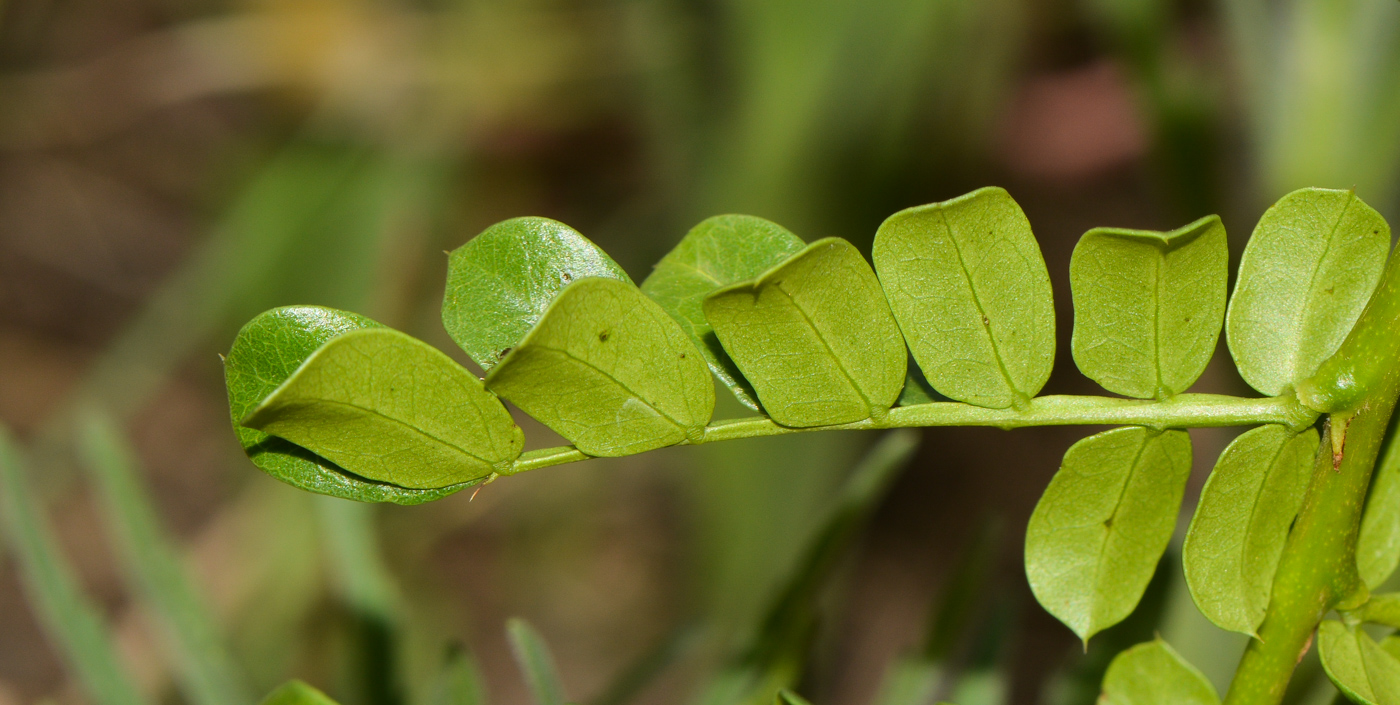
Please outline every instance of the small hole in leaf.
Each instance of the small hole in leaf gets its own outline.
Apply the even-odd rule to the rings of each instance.
[[[610,332],[606,330],[603,331],[598,334],[598,340],[601,342],[605,342],[609,339]]]

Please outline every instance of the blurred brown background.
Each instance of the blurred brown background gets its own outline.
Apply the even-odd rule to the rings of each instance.
[[[146,483],[256,692],[299,674],[348,704],[419,700],[448,643],[463,643],[480,659],[493,703],[528,702],[501,630],[506,616],[527,616],[554,647],[571,698],[591,703],[623,669],[682,624],[704,624],[704,635],[639,695],[652,704],[688,701],[733,645],[744,642],[870,434],[818,434],[665,451],[541,470],[420,507],[370,507],[309,496],[265,476],[243,458],[229,428],[219,360],[240,324],[267,307],[304,302],[357,310],[429,341],[464,361],[438,320],[447,251],[504,217],[541,214],[567,222],[601,245],[637,280],[699,219],[720,212],[747,212],[780,222],[808,240],[836,235],[866,247],[885,215],[991,184],[1006,186],[1030,216],[1056,287],[1061,362],[1046,393],[1100,393],[1069,361],[1068,254],[1081,233],[1096,225],[1170,229],[1213,211],[1223,215],[1236,257],[1261,210],[1288,190],[1307,185],[1352,188],[1395,222],[1400,206],[1400,2],[1379,0],[5,0],[0,6],[0,417],[32,450],[35,483],[71,561],[113,625],[124,660],[151,702],[183,702],[166,653],[128,590],[85,477],[73,466],[66,418],[76,399],[97,400],[119,413],[143,461]],[[931,430],[827,597],[802,691],[820,705],[871,702],[892,659],[923,640],[926,613],[948,589],[951,566],[978,550],[994,568],[976,590],[953,658],[963,703],[1092,703],[1073,684],[1112,651],[1160,632],[1221,686],[1243,646],[1196,615],[1170,556],[1138,622],[1088,651],[1033,602],[1020,567],[1024,522],[1066,448],[1088,429],[998,430]],[[0,561],[0,703],[84,702],[29,609],[12,560]],[[395,684],[374,684],[355,613],[390,614]],[[1232,431],[1193,432],[1198,465],[1186,507]],[[1246,394],[1223,348],[1196,390]],[[1297,699],[1326,702],[1332,695],[1305,670]],[[534,448],[557,442],[538,425],[525,427]]]

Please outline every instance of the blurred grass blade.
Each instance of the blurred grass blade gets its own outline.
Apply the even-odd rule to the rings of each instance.
[[[552,655],[540,634],[526,621],[520,618],[511,618],[506,625],[507,636],[516,661],[534,698],[536,705],[565,705],[564,690]]]
[[[322,538],[331,571],[335,591],[351,613],[357,632],[355,673],[356,689],[369,705],[392,705],[400,702],[397,658],[403,621],[401,608],[402,598],[398,585],[384,560],[374,520],[377,505],[318,495],[315,500],[322,531]]]
[[[256,701],[241,672],[231,657],[219,629],[186,572],[178,548],[162,529],[154,506],[138,478],[137,461],[119,429],[109,416],[94,411],[85,415],[81,422],[81,448],[87,469],[94,480],[110,537],[114,538],[126,579],[142,608],[154,618],[176,670],[182,691],[194,705],[245,705]]]
[[[457,647],[450,652],[426,702],[426,705],[487,705],[488,701],[485,692],[483,678],[475,658],[465,648]]]
[[[924,642],[918,652],[905,655],[896,660],[885,677],[875,702],[879,705],[925,705],[944,687],[945,665],[954,648],[968,631],[969,624],[982,608],[983,593],[996,558],[1001,535],[1000,522],[988,519],[978,528],[969,545],[953,569],[943,589],[930,606],[928,624]]]
[[[775,595],[751,645],[736,661],[708,684],[698,701],[706,705],[719,705],[727,703],[768,703],[781,688],[794,686],[801,674],[818,619],[818,599],[887,490],[917,449],[920,437],[917,431],[899,430],[884,435],[865,456],[841,488],[834,507],[808,546],[802,558],[788,580]]]
[[[88,697],[97,705],[143,705],[144,701],[124,671],[97,606],[84,594],[70,565],[64,557],[25,476],[24,462],[7,429],[0,428],[0,508],[9,546],[16,560],[24,589],[37,619],[43,626],[49,638]]]
[[[808,701],[790,690],[782,689],[778,693],[775,699],[775,705],[811,705]]]
[[[697,644],[703,631],[696,624],[685,624],[673,630],[619,675],[590,705],[624,705],[634,699],[668,667]]]

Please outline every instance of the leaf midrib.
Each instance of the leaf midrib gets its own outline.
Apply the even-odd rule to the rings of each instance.
[[[994,360],[1013,399],[1013,406],[1016,401],[1023,402],[1027,401],[1026,395],[1016,386],[1006,365],[994,335],[991,330],[990,319],[983,305],[954,232],[943,209],[938,209],[939,214],[949,241],[958,259],[959,269],[981,320],[988,321],[980,326],[992,350]]]
[[[414,425],[374,409],[362,406],[358,404],[330,398],[323,398],[317,397],[301,402],[308,404],[323,404],[351,408],[385,420],[392,424],[404,427],[417,434],[454,449],[462,454],[479,461],[490,467],[494,466],[493,461],[488,460],[456,444],[436,436]],[[288,407],[298,402],[284,402]],[[276,433],[269,433],[276,437]]]
[[[1097,558],[1095,562],[1094,573],[1095,598],[1090,609],[1089,619],[1091,628],[1096,618],[1095,612],[1100,602],[1099,595],[1103,592],[1101,584],[1102,572],[1106,547],[1113,534],[1117,531],[1118,523],[1114,521],[1122,507],[1122,503],[1148,445],[1162,436],[1166,432],[1159,432],[1154,435],[1150,429],[1144,429],[1146,434],[1136,451],[1128,473],[1119,490],[1118,497],[1114,504],[1114,508],[1108,519],[1111,523],[1106,532],[1097,552]]]
[[[690,427],[680,422],[669,414],[659,408],[629,386],[595,364],[578,356],[567,350],[539,343],[531,345],[541,350],[557,353],[593,370],[614,383],[632,397],[646,406],[658,415],[665,419],[683,433]]]

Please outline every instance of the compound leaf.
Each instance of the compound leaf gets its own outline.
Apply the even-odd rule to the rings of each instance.
[[[1191,444],[1187,432],[1178,430],[1159,431],[1135,427],[1111,430],[1079,441],[1070,450],[1033,512],[1027,528],[1025,550],[1026,571],[1032,590],[1040,604],[1086,641],[1095,633],[1122,620],[1135,608],[1171,538],[1191,465]]]
[[[1190,591],[1201,612],[1220,628],[1252,635],[1263,620],[1269,601],[1274,575],[1287,539],[1289,528],[1304,499],[1320,437],[1314,428],[1296,435],[1281,425],[1266,425],[1242,434],[1224,451],[1206,483],[1183,546],[1183,566]]]
[[[435,500],[459,490],[467,485],[431,490],[416,490],[369,480],[346,471],[331,461],[291,442],[238,424],[295,371],[313,352],[335,337],[350,331],[381,326],[377,322],[350,312],[315,306],[273,308],[252,319],[241,329],[224,361],[231,416],[235,431],[245,452],[255,465],[274,477],[304,490],[358,501],[415,504]]]
[[[292,680],[279,687],[261,701],[261,705],[337,705],[336,702],[317,689],[299,680]]]
[[[850,243],[837,237],[815,242],[755,280],[722,288],[704,299],[703,310],[721,343],[754,387],[765,410],[779,424],[796,427],[823,426],[883,417],[898,398],[906,380],[907,352],[878,280],[863,256]]]
[[[1326,620],[1318,627],[1317,637],[1320,657],[1325,670],[1335,686],[1354,702],[1370,705],[1400,705],[1400,659],[1376,643],[1361,629],[1350,629],[1337,620]]]
[[[597,456],[622,456],[700,438],[715,404],[714,386],[705,362],[678,323],[632,284],[606,278],[589,278],[572,283],[556,299],[532,331],[487,375],[486,386],[575,444],[582,452]]]
[[[1164,399],[1186,390],[1200,376],[1214,351],[1225,312],[1228,252],[1225,231],[1218,216],[1210,216],[1170,232],[1101,228],[1086,232],[1075,248],[1069,268],[1075,311],[1071,353],[1080,370],[1107,390],[1130,397]]]
[[[590,277],[603,277],[631,283],[626,273],[598,247],[571,227],[545,217],[522,217],[503,221],[490,227],[451,253],[442,312],[443,322],[450,336],[485,370],[490,370],[535,326],[555,297],[574,281]]]
[[[755,410],[760,409],[753,388],[724,350],[702,310],[703,299],[718,288],[753,279],[802,249],[806,245],[800,238],[778,225],[758,217],[743,215],[722,215],[709,218],[694,227],[671,252],[662,259],[640,288],[680,323],[693,340],[713,372],[733,393],[740,402]]]
[[[990,408],[1004,408],[1027,401],[1042,389],[1051,371],[1055,351],[1054,316],[1051,286],[1046,267],[1025,214],[1006,191],[999,188],[985,188],[948,201],[907,209],[891,216],[879,228],[873,245],[873,260],[895,316],[914,357],[934,389],[952,399]]]
[[[412,489],[436,489],[489,478],[494,473],[506,472],[523,448],[523,434],[499,400],[483,387],[481,381],[434,347],[392,329],[378,327],[346,332],[332,339],[306,359],[299,368],[240,423],[289,440],[365,478]]]
[[[524,619],[512,618],[507,621],[506,630],[512,652],[537,705],[564,705],[565,701],[563,686],[553,657],[546,643],[537,631]]]
[[[1357,547],[1357,561],[1360,574],[1369,589],[1376,589],[1392,575],[1400,561],[1400,444],[1396,440],[1396,430],[1400,423],[1400,416],[1392,421],[1392,427],[1374,471],[1374,477],[1361,523]]]
[[[1122,652],[1113,659],[1105,675],[1099,705],[1216,705],[1221,701],[1214,688],[1201,672],[1187,662],[1163,640],[1156,640],[1140,644]]]
[[[1242,255],[1237,284],[1227,312],[1226,334],[1231,353],[1245,381],[1265,395],[1277,395],[1313,374],[1323,360],[1335,352],[1355,323],[1380,278],[1390,243],[1390,229],[1382,217],[1350,191],[1309,188],[1287,194],[1262,216]]]

